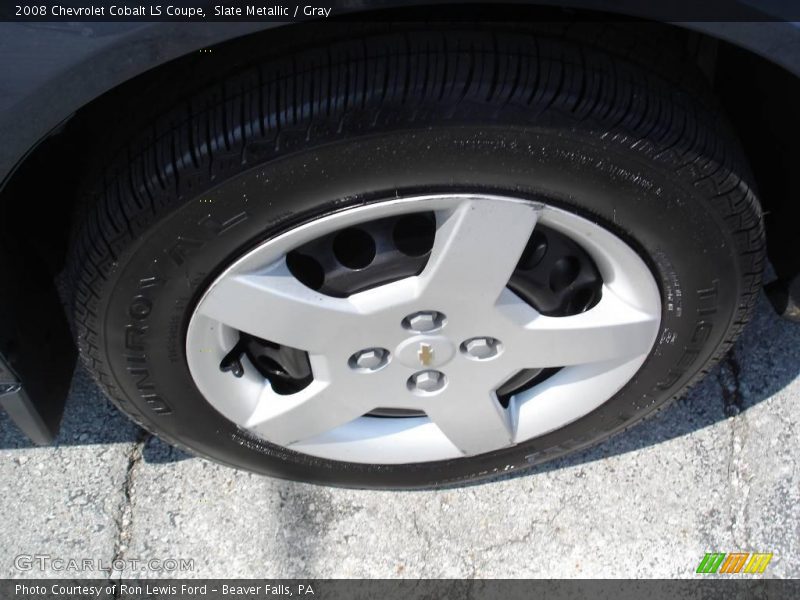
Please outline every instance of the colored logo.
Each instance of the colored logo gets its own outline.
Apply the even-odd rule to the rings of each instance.
[[[434,356],[434,352],[430,344],[422,343],[418,352],[418,356],[420,363],[424,366],[429,366],[432,364]]]
[[[748,574],[759,574],[764,572],[767,566],[773,557],[773,553],[706,553],[697,568],[696,573],[707,574],[735,574],[739,573]]]

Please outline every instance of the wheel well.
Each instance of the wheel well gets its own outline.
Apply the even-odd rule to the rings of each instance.
[[[204,57],[193,55],[174,60],[123,84],[83,107],[32,151],[19,166],[0,195],[0,234],[11,249],[38,256],[54,276],[63,268],[73,222],[81,218],[79,191],[83,181],[100,171],[99,158],[118,139],[125,139],[148,114],[155,115],[172,101],[170,89],[185,94],[189,85],[200,89],[220,73],[237,69],[266,57],[300,47],[302,40],[313,39],[318,43],[352,34],[354,30],[397,27],[387,20],[379,23],[336,22],[299,24],[250,35],[222,44]],[[793,200],[798,185],[793,174],[800,150],[793,142],[800,130],[800,116],[795,109],[800,93],[800,81],[791,73],[752,53],[706,35],[659,23],[630,21],[615,27],[610,37],[609,25],[592,14],[536,9],[540,14],[559,17],[555,26],[557,34],[596,41],[601,37],[613,38],[614,46],[621,46],[634,27],[648,27],[648,34],[662,36],[700,67],[720,100],[744,146],[752,166],[766,215],[769,255],[779,272],[797,271],[797,259],[790,258],[789,246],[794,240],[790,226],[800,215],[800,203]],[[46,203],[49,212],[42,220],[41,205]],[[136,111],[138,119],[125,119],[129,111]],[[477,26],[488,28],[493,24],[484,20]],[[31,198],[42,199],[42,203],[25,201]],[[262,42],[269,35],[269,46]],[[459,25],[440,24],[445,28]]]
[[[800,272],[800,253],[797,249],[797,228],[800,221],[800,184],[795,171],[800,161],[800,148],[797,142],[800,131],[800,114],[797,109],[800,98],[800,79],[776,65],[736,46],[720,43],[713,88],[720,99],[743,145],[745,153],[753,170],[764,212],[767,235],[768,255],[779,277],[788,280]]]

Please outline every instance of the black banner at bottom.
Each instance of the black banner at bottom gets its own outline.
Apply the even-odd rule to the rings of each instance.
[[[504,600],[560,599],[567,600],[590,598],[594,600],[619,600],[742,599],[800,598],[800,580],[748,579],[742,577],[709,579],[700,576],[692,580],[387,580],[265,579],[261,580],[213,579],[141,579],[104,580],[54,579],[0,580],[0,597],[4,600],[143,600],[147,599],[192,600],[246,599],[251,600],[302,598],[324,600],[411,600],[500,598]]]

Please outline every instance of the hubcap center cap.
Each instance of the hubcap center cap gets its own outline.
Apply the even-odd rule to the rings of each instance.
[[[416,370],[440,367],[451,361],[456,352],[456,345],[444,336],[419,335],[408,339],[399,344],[395,352],[395,356],[403,365]]]

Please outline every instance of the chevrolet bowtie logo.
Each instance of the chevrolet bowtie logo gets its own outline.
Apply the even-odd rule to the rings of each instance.
[[[418,356],[420,363],[424,366],[429,366],[433,363],[434,352],[429,344],[422,343],[418,352]]]

